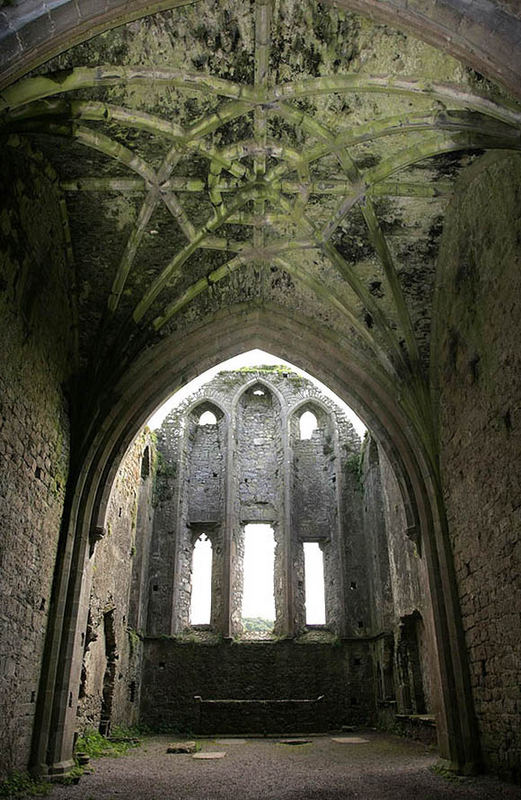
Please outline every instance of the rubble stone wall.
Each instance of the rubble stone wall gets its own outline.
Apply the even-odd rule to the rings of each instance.
[[[95,551],[90,561],[91,581],[88,624],[85,636],[85,648],[78,708],[78,730],[99,729],[106,734],[113,725],[132,725],[138,722],[142,648],[139,605],[138,600],[147,598],[144,587],[153,513],[152,503],[155,461],[154,444],[148,431],[138,436],[123,459],[113,486],[107,511],[105,536],[95,546]]]
[[[364,642],[349,644],[287,641],[273,642],[183,643],[165,639],[146,639],[145,643],[141,721],[155,728],[171,728],[206,733],[328,730],[346,724],[374,720],[374,703],[371,690],[373,674],[368,644]],[[227,699],[238,700],[269,700],[302,699],[315,700],[323,694],[323,700],[310,707],[298,705],[281,708],[253,704],[201,707],[193,698],[200,695],[205,700]]]
[[[73,316],[69,295],[73,282],[72,268],[67,259],[63,212],[57,178],[38,156],[20,143],[20,147],[3,147],[0,168],[2,179],[0,220],[0,614],[0,774],[27,765],[39,682],[41,664],[69,465],[69,413],[65,387],[69,377]]]
[[[521,607],[521,368],[519,338],[521,327],[521,157],[492,154],[477,161],[471,174],[460,185],[448,213],[441,250],[433,381],[438,390],[441,475],[469,658],[474,699],[485,766],[519,780],[521,757],[521,638],[518,633]]]

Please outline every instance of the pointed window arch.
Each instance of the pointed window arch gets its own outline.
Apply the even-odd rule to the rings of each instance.
[[[142,456],[141,465],[141,478],[144,480],[149,477],[150,473],[150,448],[147,446],[144,451]]]
[[[308,440],[312,438],[312,434],[318,427],[318,423],[316,415],[308,409],[302,413],[299,419],[299,428],[300,440]]]
[[[199,426],[216,425],[217,423],[217,419],[215,414],[212,411],[206,410],[200,415],[198,422]]]

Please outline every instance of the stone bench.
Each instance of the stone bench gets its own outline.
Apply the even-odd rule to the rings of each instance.
[[[291,731],[306,732],[323,729],[322,711],[325,695],[312,699],[240,699],[236,698],[216,699],[204,699],[198,695],[193,698],[198,708],[198,734],[221,733],[281,733]]]

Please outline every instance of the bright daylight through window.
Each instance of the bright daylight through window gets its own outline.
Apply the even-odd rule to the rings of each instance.
[[[273,529],[268,524],[249,524],[245,526],[243,578],[244,582],[242,612],[243,624],[246,630],[272,630],[275,618],[274,583],[274,567],[275,543]]]
[[[197,539],[194,547],[192,565],[192,590],[190,612],[190,623],[193,625],[205,625],[210,624],[211,616],[212,548],[210,540],[204,534]]]

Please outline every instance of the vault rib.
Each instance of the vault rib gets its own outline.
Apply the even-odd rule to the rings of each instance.
[[[146,188],[145,180],[139,178],[107,177],[79,177],[61,181],[61,188],[67,192],[144,192]],[[408,181],[383,181],[367,187],[367,193],[372,196],[422,197],[431,198],[444,197],[452,192],[452,184],[447,181],[440,181],[434,186]],[[309,195],[344,195],[352,188],[352,184],[343,178],[309,182]],[[176,176],[171,178],[163,184],[161,188],[172,189],[178,193],[202,193],[207,185],[205,181],[189,177]],[[281,191],[286,194],[295,194],[303,190],[303,185],[298,181],[285,180],[280,183]],[[222,179],[215,189],[220,192],[236,191],[238,183]],[[249,215],[241,215],[245,218]]]
[[[170,279],[178,272],[186,261],[201,245],[206,238],[228,220],[231,215],[238,211],[249,201],[255,199],[259,192],[259,187],[249,185],[238,191],[235,200],[228,208],[221,206],[215,215],[203,228],[196,232],[195,237],[180,251],[176,255],[163,270],[159,276],[155,279],[134,311],[133,318],[136,323],[140,321],[159,294],[167,284]]]
[[[255,50],[254,83],[256,90],[262,90],[267,86],[268,78],[270,43],[271,13],[272,0],[256,0],[255,7]],[[260,146],[260,151],[254,156],[254,171],[256,180],[263,177],[266,171],[266,155],[265,150],[267,138],[267,120],[266,111],[263,106],[256,105],[254,109],[254,138]],[[264,245],[264,231],[259,227],[255,227],[253,235],[254,247],[258,248]],[[259,216],[264,215],[265,205],[264,200],[258,198],[254,203],[254,213]]]
[[[223,111],[218,111],[199,121],[186,130],[154,115],[104,103],[92,101],[67,101],[54,99],[39,101],[4,115],[4,125],[9,130],[39,130],[39,120],[51,117],[53,126],[61,116],[64,122],[75,123],[76,120],[110,122],[126,127],[164,136],[178,145],[180,149],[186,152],[193,150],[210,159],[217,158],[217,151],[204,145],[200,140],[229,121],[251,111],[251,107],[238,103],[227,104]],[[334,137],[335,146],[340,150],[350,146],[372,141],[382,137],[434,130],[460,132],[467,131],[492,137],[511,138],[514,144],[520,139],[520,128],[509,123],[494,123],[487,115],[474,111],[444,109],[427,112],[412,112],[379,119],[370,123],[346,130]],[[288,108],[292,109],[292,119],[295,123],[304,121],[305,113],[288,105],[278,103],[266,109],[267,114],[288,117]],[[336,151],[331,145],[317,144],[306,151],[305,160],[312,161]],[[269,147],[265,136],[262,142],[256,137],[250,147],[250,152],[256,159],[263,158],[263,147]],[[322,139],[321,125],[307,115],[306,128],[309,134]],[[271,146],[275,155],[280,143],[272,141]],[[232,163],[223,161],[223,168],[231,169]],[[237,143],[231,147],[245,147],[247,143]],[[235,151],[231,150],[229,155],[235,155]]]
[[[304,213],[298,213],[294,218],[295,224],[304,231],[327,257],[340,276],[348,285],[356,295],[365,309],[370,313],[375,323],[378,327],[383,337],[391,347],[399,361],[403,361],[403,354],[395,335],[385,315],[358,277],[350,265],[330,242],[324,240],[314,224]],[[289,205],[285,199],[281,198],[279,202],[291,212]],[[358,319],[357,324],[363,330],[368,331]]]
[[[281,253],[289,253],[315,246],[308,241],[289,240],[268,246],[261,251],[254,247],[250,248],[240,255],[223,264],[211,273],[195,282],[190,286],[173,302],[167,305],[163,312],[153,320],[152,326],[157,332],[177,313],[208,288],[230,274],[254,260],[268,264],[276,263],[313,291],[319,298],[324,299],[348,319],[349,323],[388,369],[389,362],[384,352],[346,303],[321,282],[315,279],[306,267],[281,258]]]
[[[328,76],[278,85],[270,90],[237,83],[202,73],[183,72],[167,68],[141,66],[137,67],[100,66],[95,68],[78,67],[66,74],[52,73],[23,79],[0,92],[0,111],[8,111],[43,98],[72,91],[99,86],[130,85],[170,85],[176,88],[202,92],[231,99],[250,106],[263,105],[267,107],[280,101],[333,93],[368,92],[427,97],[462,108],[473,110],[515,126],[521,126],[521,108],[519,104],[500,102],[484,94],[473,93],[454,84],[408,77],[398,78],[388,75],[378,76],[355,74]]]
[[[397,277],[392,257],[383,241],[383,236],[370,199],[366,198],[362,212],[367,225],[371,242],[380,260],[389,284],[404,337],[407,344],[409,356],[414,363],[419,362],[419,355],[410,317]],[[373,317],[379,324],[385,336],[391,343],[402,361],[403,353],[394,333],[391,329],[384,314],[349,266],[338,252],[328,241],[333,231],[340,223],[335,221],[334,226],[327,226],[318,239],[333,263],[348,281],[352,282],[352,287]],[[334,153],[348,179],[356,185],[355,196],[358,200],[365,196],[365,186],[363,177],[346,150],[338,151]],[[327,127],[313,119],[311,127],[315,131],[320,131],[322,138],[331,143],[334,137]],[[342,202],[341,211],[344,217],[355,203],[350,197]],[[308,115],[298,111],[302,125],[306,129]]]
[[[179,154],[175,146],[170,149],[155,177],[155,185],[150,188],[141,207],[136,223],[128,238],[126,246],[116,272],[107,305],[109,312],[113,314],[117,309],[125,285],[133,264],[144,234],[152,215],[158,204],[160,197],[158,184],[169,177],[171,170],[179,158]],[[101,330],[105,327],[103,321],[99,329]]]

